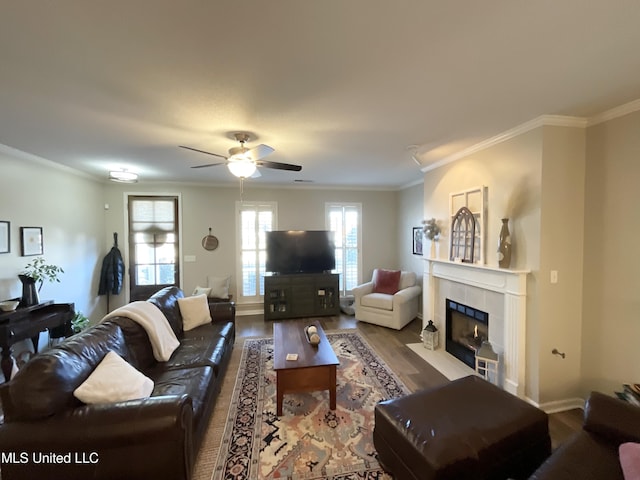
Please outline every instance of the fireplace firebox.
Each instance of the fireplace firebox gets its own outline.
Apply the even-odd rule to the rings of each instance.
[[[483,341],[488,341],[489,314],[487,313],[452,300],[446,298],[446,351],[466,364],[471,368],[475,369],[475,354],[482,344]]]

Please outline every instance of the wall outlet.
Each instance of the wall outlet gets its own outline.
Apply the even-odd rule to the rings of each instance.
[[[553,284],[557,284],[558,282],[558,271],[556,270],[551,270],[550,273],[550,283]]]
[[[184,257],[184,261],[185,263],[190,262],[195,262],[196,260],[196,256],[194,255],[185,255]]]

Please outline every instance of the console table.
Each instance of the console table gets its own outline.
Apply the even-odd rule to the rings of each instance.
[[[6,381],[10,378],[14,360],[12,354],[12,345],[19,341],[31,338],[35,350],[37,354],[40,331],[49,329],[51,337],[59,337],[71,335],[71,320],[75,317],[74,303],[54,304],[52,300],[44,302],[30,307],[19,308],[12,312],[6,312],[0,313],[0,340],[1,356],[0,365]]]
[[[316,274],[281,274],[264,277],[264,320],[275,320],[292,318],[339,315],[340,311],[339,298],[339,274],[320,273]]]

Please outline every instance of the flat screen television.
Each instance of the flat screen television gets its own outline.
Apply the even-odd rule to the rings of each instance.
[[[318,273],[327,272],[335,269],[335,248],[334,235],[332,231],[276,231],[266,232],[266,271],[274,273],[286,274],[297,273]]]

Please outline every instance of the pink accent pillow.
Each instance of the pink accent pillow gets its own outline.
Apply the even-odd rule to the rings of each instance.
[[[640,443],[627,442],[620,445],[619,450],[620,463],[622,468],[625,480],[640,480]]]
[[[394,271],[392,270],[378,269],[374,281],[373,293],[382,293],[392,295],[398,292],[401,273],[399,270]]]

